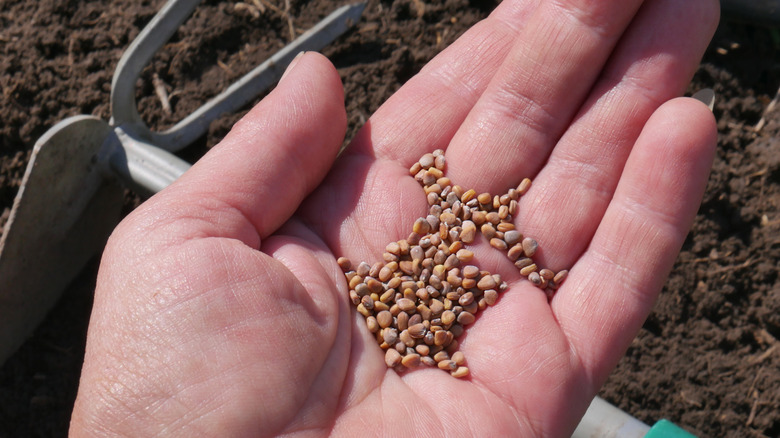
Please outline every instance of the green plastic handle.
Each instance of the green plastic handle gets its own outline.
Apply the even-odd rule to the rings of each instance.
[[[684,430],[668,420],[662,419],[653,425],[645,436],[645,438],[696,438],[696,436]]]

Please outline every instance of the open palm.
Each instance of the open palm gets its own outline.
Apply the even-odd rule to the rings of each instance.
[[[201,434],[210,436],[300,433],[352,435],[425,436],[562,436],[569,434],[647,316],[683,241],[700,201],[715,146],[715,125],[707,107],[691,99],[672,99],[683,92],[718,21],[716,1],[559,1],[505,0],[494,12],[426,66],[374,114],[345,152],[336,159],[346,125],[339,77],[327,60],[316,53],[299,57],[275,91],[249,113],[222,142],[173,185],[141,206],[118,227],[106,248],[99,275],[83,373],[71,429],[73,435],[117,433],[135,436]],[[342,256],[371,263],[381,260],[386,243],[407,237],[415,219],[427,213],[426,196],[407,170],[423,153],[445,149],[450,179],[462,187],[499,194],[530,176],[534,186],[520,201],[515,226],[540,243],[539,261],[554,270],[570,269],[569,277],[552,299],[523,279],[504,255],[479,239],[473,246],[476,266],[502,275],[510,286],[496,305],[485,310],[459,341],[472,374],[461,381],[438,369],[422,368],[399,375],[385,365],[383,352],[349,302],[346,282],[335,258]]]

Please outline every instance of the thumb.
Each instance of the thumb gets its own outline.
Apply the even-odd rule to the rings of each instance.
[[[235,238],[258,249],[261,239],[271,234],[293,214],[301,202],[323,179],[336,157],[345,135],[346,125],[343,91],[339,75],[326,57],[314,52],[301,54],[291,63],[277,87],[236,124],[226,137],[171,186],[156,195],[135,211],[133,225],[136,230],[147,228],[144,224],[166,233],[168,244],[194,237],[220,237]],[[166,224],[171,224],[170,230],[160,230]]]

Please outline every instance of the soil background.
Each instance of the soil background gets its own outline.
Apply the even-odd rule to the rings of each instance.
[[[648,424],[665,417],[701,437],[780,437],[780,158],[780,110],[771,104],[780,83],[779,30],[751,25],[724,17],[689,90],[711,87],[716,91],[720,145],[707,191],[695,223],[657,305],[600,395]],[[0,225],[5,222],[35,140],[57,122],[71,115],[92,114],[108,120],[111,77],[122,52],[162,5],[163,0],[39,0],[0,0]],[[167,128],[318,21],[346,1],[249,0],[245,2],[206,0],[146,67],[137,84],[138,109],[153,130]],[[380,104],[436,54],[494,8],[495,1],[457,0],[370,0],[358,26],[324,50],[338,68],[345,86],[349,123],[348,140]],[[78,383],[97,262],[91,263],[63,296],[40,328],[0,369],[0,436],[65,436]],[[220,139],[241,114],[236,114],[213,123],[207,136],[182,153],[192,161]],[[170,96],[171,112],[164,111],[153,84],[162,83]],[[131,209],[138,199],[128,192],[126,208]]]

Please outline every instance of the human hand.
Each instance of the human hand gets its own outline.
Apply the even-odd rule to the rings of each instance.
[[[716,141],[713,117],[703,105],[690,99],[669,100],[683,92],[715,27],[718,9],[714,1],[504,1],[488,19],[478,24],[424,68],[375,113],[343,155],[335,160],[346,126],[339,76],[325,58],[312,53],[300,57],[277,88],[242,120],[225,139],[174,184],[139,207],[114,231],[101,263],[82,379],[71,427],[73,435],[266,435],[302,432],[322,434],[563,436],[569,434],[645,319],[687,233],[705,185]],[[570,268],[569,277],[551,300],[521,277],[504,255],[482,243],[473,246],[477,266],[501,274],[510,286],[495,306],[483,312],[459,343],[469,360],[470,378],[461,381],[437,369],[420,369],[400,375],[385,366],[383,354],[348,301],[346,283],[335,259],[339,256],[378,262],[387,243],[407,236],[415,219],[428,211],[425,196],[407,170],[422,154],[438,148],[446,149],[449,176],[456,185],[501,194],[525,177],[533,177],[533,188],[521,200],[516,227],[540,243],[539,261],[554,269]]]

